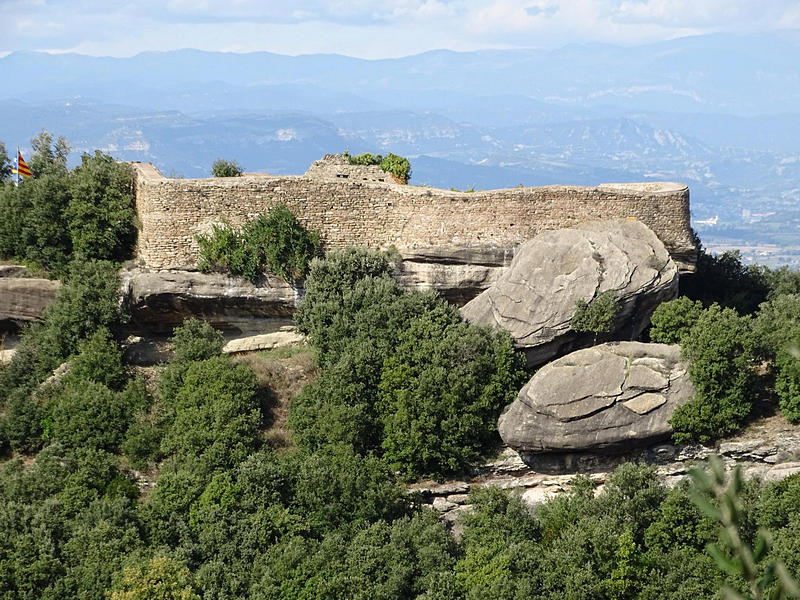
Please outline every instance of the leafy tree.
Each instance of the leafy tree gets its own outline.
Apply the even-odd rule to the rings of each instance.
[[[57,140],[53,141],[55,137],[50,132],[43,130],[30,140],[33,151],[29,164],[33,173],[35,178],[45,174],[56,173],[65,173],[67,168],[67,161],[68,155],[71,149],[63,136],[59,136]]]
[[[10,159],[4,143],[0,141],[0,184],[7,180],[11,178],[12,172],[12,160]]]
[[[123,570],[121,582],[109,593],[110,600],[200,600],[200,596],[194,591],[190,573],[187,567],[178,560],[168,556],[160,555],[133,566],[127,567]]]
[[[696,489],[694,500],[705,513],[720,524],[721,545],[708,545],[708,551],[713,557],[721,570],[732,576],[739,577],[744,581],[751,598],[755,600],[762,598],[785,598],[789,596],[800,596],[800,587],[781,562],[767,559],[772,536],[764,529],[760,529],[755,540],[755,546],[751,548],[741,530],[744,509],[740,496],[743,486],[741,468],[736,466],[730,479],[726,476],[722,460],[716,456],[709,458],[709,470],[695,468],[690,473]],[[729,585],[722,589],[725,598],[740,599],[744,597]],[[767,589],[773,585],[773,593],[768,595]]]
[[[701,248],[698,256],[695,273],[680,279],[681,294],[692,300],[701,301],[706,307],[716,303],[724,307],[730,307],[742,314],[752,314],[761,303],[765,301],[769,292],[769,285],[762,269],[754,265],[746,266],[742,264],[740,251],[725,252],[717,256],[713,256]]]
[[[795,342],[777,353],[775,364],[776,372],[775,390],[779,400],[779,406],[784,417],[792,423],[800,421],[800,359],[798,349],[800,345],[800,337],[796,337]]]
[[[214,177],[238,177],[242,175],[243,171],[242,167],[234,160],[229,160],[218,158],[212,165],[211,172]]]
[[[92,382],[101,384],[112,390],[119,391],[124,385],[126,377],[122,362],[122,353],[106,327],[100,327],[87,339],[79,343],[79,353],[70,360],[70,369],[69,378],[79,385],[83,382]]]
[[[515,352],[508,335],[460,322],[454,323],[446,316],[432,311],[410,322],[399,338],[399,343],[394,353],[385,360],[381,376],[379,402],[380,421],[383,425],[383,454],[393,467],[410,477],[439,474],[444,471],[455,472],[478,458],[482,450],[497,441],[496,420],[503,408],[513,400],[525,378],[521,356]]]
[[[615,469],[608,479],[604,491],[599,500],[603,512],[612,516],[623,528],[622,534],[632,536],[631,541],[639,545],[644,542],[645,530],[658,516],[660,507],[666,496],[664,488],[659,482],[654,468],[632,463],[624,463]]]
[[[754,334],[759,344],[760,357],[770,362],[772,371],[775,377],[775,390],[782,413],[790,422],[800,420],[800,349],[800,294],[779,295],[762,305],[754,322]]]
[[[411,167],[410,162],[405,158],[389,152],[382,160],[380,165],[382,170],[392,174],[404,183],[408,183],[411,177]]]
[[[457,311],[430,293],[405,293],[391,277],[388,256],[361,250],[350,250],[314,263],[308,279],[308,291],[296,318],[317,351],[317,360],[326,370],[293,401],[288,419],[296,442],[312,450],[327,444],[345,442],[360,451],[382,450],[384,457],[406,476],[437,475],[461,469],[496,440],[495,422],[500,412],[518,390],[521,379],[521,358],[514,352],[507,336],[463,323]]]
[[[20,452],[32,452],[41,447],[42,421],[44,414],[43,407],[37,399],[32,397],[32,390],[28,387],[23,386],[9,390],[3,400],[5,415],[3,426],[4,434],[12,450]]]
[[[695,395],[690,401],[676,409],[671,420],[676,441],[683,442],[693,439],[707,441],[732,433],[740,428],[751,411],[755,391],[756,377],[754,369],[755,346],[749,317],[740,317],[733,309],[713,305],[702,313],[688,335],[683,338],[682,352],[689,362],[688,371],[695,390]]]
[[[257,382],[252,370],[244,365],[236,365],[227,357],[222,356],[191,363],[184,373],[180,387],[174,396],[164,398],[165,404],[174,416],[162,440],[162,452],[182,457],[196,456],[206,463],[209,469],[221,467],[229,468],[245,459],[256,447],[260,438],[261,413],[256,395]]]
[[[70,200],[65,169],[53,167],[41,171],[32,179],[21,182],[18,187],[8,186],[3,187],[0,209],[0,255],[13,256],[50,270],[58,275],[63,273],[68,262],[71,251],[71,241],[63,216]]]
[[[463,556],[454,569],[459,586],[467,598],[493,597],[502,598],[514,598],[518,591],[527,591],[533,598],[535,590],[525,590],[526,581],[518,581],[526,575],[535,576],[535,571],[541,567],[535,554],[542,554],[537,542],[541,539],[541,528],[538,520],[522,503],[519,499],[499,489],[489,487],[469,492],[474,511],[463,518],[464,529],[462,546]]]
[[[693,301],[684,296],[671,301],[660,304],[651,316],[651,322],[650,337],[653,342],[672,344],[680,343],[682,338],[688,335],[692,327],[697,321],[702,313],[703,307],[701,301]]]
[[[135,407],[127,404],[128,397],[123,394],[116,394],[104,385],[87,380],[67,383],[51,401],[47,409],[48,414],[45,420],[44,435],[45,439],[58,441],[71,448],[98,448],[110,451],[116,450],[121,442],[130,422]]]
[[[381,519],[390,520],[408,512],[410,499],[396,482],[391,471],[385,463],[373,456],[360,456],[343,444],[327,446],[312,454],[299,456],[297,480],[292,504],[297,514],[302,514],[313,529],[319,532],[331,531],[346,526],[352,530],[357,529],[361,524],[374,522]]]
[[[759,499],[757,509],[759,523],[763,526],[774,531],[785,527],[800,517],[800,474],[794,474],[780,481],[767,484],[764,489]]]
[[[118,163],[109,155],[96,151],[94,155],[84,154],[80,165],[70,173],[68,181],[70,200],[64,212],[64,216],[74,252],[87,259],[124,260],[131,256],[135,241],[136,231],[133,224],[135,212],[133,205],[133,171],[130,165]]]
[[[60,277],[65,274],[73,253],[85,259],[124,260],[131,255],[135,239],[133,199],[133,173],[130,166],[115,162],[110,156],[97,152],[92,156],[85,154],[79,167],[70,172],[66,167],[69,147],[63,137],[54,142],[52,134],[44,131],[31,140],[34,152],[29,161],[34,177],[14,186],[0,186],[0,256],[14,257],[48,270],[50,274]]]
[[[645,545],[650,552],[669,553],[674,549],[683,549],[695,553],[704,551],[707,544],[712,542],[716,539],[717,529],[715,522],[701,512],[692,499],[688,482],[684,482],[668,493],[658,508],[658,513],[648,526],[645,535]]]

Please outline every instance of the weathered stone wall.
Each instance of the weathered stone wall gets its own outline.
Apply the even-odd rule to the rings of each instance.
[[[140,222],[138,257],[148,268],[192,269],[198,258],[195,234],[208,232],[213,224],[226,220],[236,226],[278,204],[285,204],[306,227],[320,231],[325,246],[359,245],[377,248],[396,246],[404,256],[423,262],[499,265],[509,261],[515,245],[544,230],[555,229],[587,221],[612,218],[634,218],[645,223],[657,234],[683,269],[691,269],[696,251],[691,237],[688,188],[680,183],[605,184],[597,187],[554,186],[503,189],[470,193],[334,177],[328,175],[284,176],[251,175],[238,178],[194,179],[165,179],[152,165],[138,164],[136,201]]]
[[[327,154],[321,159],[313,162],[305,173],[305,177],[336,180],[341,179],[347,179],[351,181],[367,181],[381,183],[404,183],[390,173],[383,171],[379,165],[351,165],[344,154]]]

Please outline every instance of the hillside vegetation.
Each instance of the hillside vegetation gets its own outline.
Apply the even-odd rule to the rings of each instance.
[[[770,577],[779,559],[794,576],[800,575],[800,474],[768,485],[753,480],[723,493],[685,483],[668,490],[649,467],[626,463],[612,474],[598,495],[590,478],[576,477],[569,493],[532,509],[502,489],[473,489],[460,540],[405,485],[424,476],[439,479],[462,473],[498,449],[497,418],[528,376],[507,334],[464,323],[456,309],[431,293],[404,292],[394,280],[391,255],[350,248],[312,260],[296,322],[307,335],[311,355],[302,350],[309,381],[266,364],[267,356],[235,359],[222,354],[222,335],[204,322],[189,319],[172,333],[172,357],[147,378],[124,363],[119,341],[126,318],[118,301],[118,261],[130,253],[131,197],[113,160],[97,154],[71,172],[55,160],[29,181],[1,184],[0,211],[24,220],[0,255],[33,262],[62,278],[63,286],[40,322],[25,331],[16,357],[0,373],[0,599],[239,598],[268,599],[415,598],[428,600],[605,598],[682,599],[716,597],[724,585],[755,597],[753,579],[763,577],[765,594],[789,589],[787,581]],[[659,308],[653,318],[652,338],[683,343],[697,395],[674,419],[678,439],[709,439],[735,430],[758,414],[778,410],[797,420],[800,371],[795,355],[800,339],[800,274],[743,267],[735,255],[702,256],[699,273],[680,299]],[[772,531],[772,547],[755,548],[755,573],[741,567],[737,552],[758,545],[760,526]],[[89,229],[68,225],[84,201],[95,202],[97,219]],[[721,530],[728,504],[735,507],[735,524]],[[714,542],[726,564],[705,551]],[[19,242],[19,232],[31,230],[33,242]],[[58,237],[49,223],[66,224]]]

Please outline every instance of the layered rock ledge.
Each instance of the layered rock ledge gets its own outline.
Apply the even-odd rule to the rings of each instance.
[[[302,291],[286,283],[281,278],[271,277],[258,287],[245,279],[231,277],[221,274],[205,274],[189,271],[157,271],[135,268],[122,272],[122,291],[123,299],[130,313],[134,328],[151,331],[169,331],[191,316],[208,321],[214,328],[245,333],[268,333],[292,324],[292,316],[300,299]]]
[[[1,265],[0,270],[0,321],[11,321],[19,323],[25,323],[38,320],[46,307],[53,301],[60,286],[60,281],[28,276],[26,268],[16,265]]]

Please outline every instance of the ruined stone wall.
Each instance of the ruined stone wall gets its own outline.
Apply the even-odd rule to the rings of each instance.
[[[151,165],[135,164],[137,171],[136,205],[141,223],[137,257],[146,267],[158,269],[194,269],[198,258],[195,234],[209,232],[213,224],[226,220],[236,226],[279,204],[285,204],[307,228],[318,230],[326,247],[357,245],[379,248],[395,245],[405,257],[433,254],[439,262],[496,264],[508,260],[514,246],[540,232],[592,220],[615,218],[635,218],[649,225],[684,269],[691,268],[696,250],[691,237],[688,188],[680,183],[612,184],[595,187],[558,186],[515,188],[469,193],[423,187],[337,178],[306,176],[248,176],[237,178],[195,179],[166,179]]]

